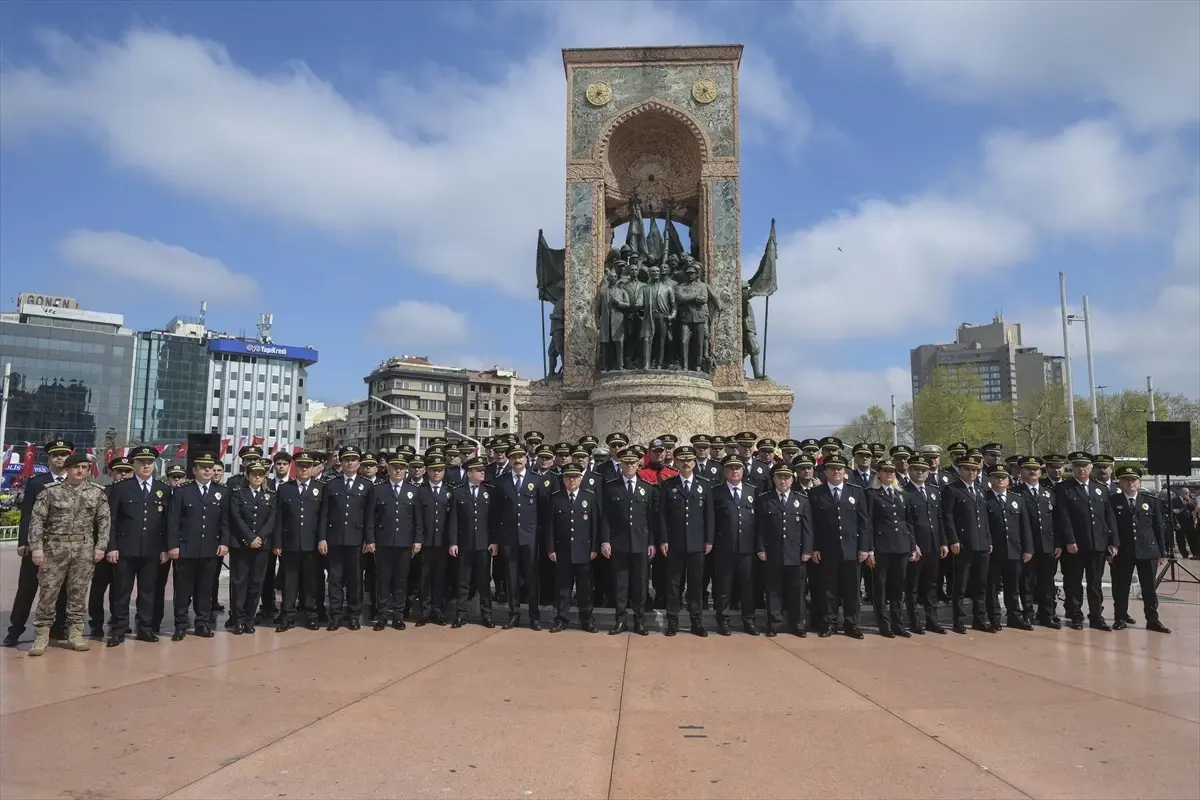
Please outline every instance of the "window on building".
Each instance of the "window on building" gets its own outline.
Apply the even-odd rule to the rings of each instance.
[[[291,376],[289,375],[285,375],[283,381],[284,385],[291,385]]]
[[[298,388],[303,388],[304,384],[304,379],[302,378],[298,378]]]
[[[276,392],[272,392],[270,396],[271,401],[276,402],[279,400],[279,394]]]
[[[264,430],[262,426],[256,426],[255,431],[255,435],[258,436],[262,436],[263,434],[263,430]]]
[[[264,412],[261,410],[257,410],[255,413],[255,417],[259,419],[265,418],[264,417]]]
[[[232,436],[234,432],[234,428],[232,427],[226,427],[225,432],[226,436]]]
[[[265,393],[261,391],[257,392],[257,400],[260,401],[264,401],[265,397]]]
[[[229,379],[232,380],[237,380],[239,376],[237,372],[232,370],[229,374]]]
[[[247,427],[242,427],[240,430],[240,434],[241,436],[245,436],[249,435],[249,428]]]
[[[243,395],[242,393],[243,400],[247,400],[247,401],[251,399],[251,392],[249,391],[243,391]]]
[[[462,413],[462,401],[451,401],[446,403],[446,410],[448,414],[459,415]]]
[[[283,397],[283,402],[286,403],[290,403],[291,399],[291,398],[290,394],[284,394]]]
[[[234,408],[231,408],[227,409],[227,416],[230,417],[234,417],[236,416],[236,412]]]
[[[302,414],[298,413],[296,415],[296,422],[298,423],[302,422]]]
[[[241,416],[244,418],[249,418],[251,412],[247,409],[243,409]]]
[[[218,363],[214,365],[214,376],[221,376],[223,372],[223,366]]]
[[[469,410],[472,411],[476,410],[476,404],[474,401],[470,401],[472,402],[469,402]]]
[[[276,429],[269,429],[269,431],[268,435],[271,437],[275,437],[276,435]]]
[[[463,386],[460,384],[452,384],[448,386],[447,392],[449,396],[454,396],[459,397],[463,395]]]
[[[504,404],[501,406],[501,410],[505,412],[509,410],[509,408],[508,404]]]
[[[220,413],[220,411],[219,407],[213,407],[212,412],[212,416],[217,417],[219,417]]]
[[[502,389],[504,394],[509,394],[510,392],[510,387],[506,386]]]
[[[280,383],[280,376],[277,374],[273,374],[271,377],[271,383],[276,384]]]
[[[282,439],[286,440],[288,436],[288,430],[286,429],[282,429],[280,434]]]
[[[214,389],[213,394],[213,398],[218,400],[221,396],[221,390],[219,389]]]
[[[261,383],[265,383],[266,381],[266,375],[264,374],[259,374],[258,377],[258,382]]]

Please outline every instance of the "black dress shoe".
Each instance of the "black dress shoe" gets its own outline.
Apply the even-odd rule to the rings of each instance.
[[[340,619],[335,618],[330,621],[326,627],[326,630],[331,632],[339,630],[341,627],[341,623]]]
[[[1126,614],[1123,621],[1128,625],[1136,625],[1138,620]]]
[[[539,620],[532,620],[530,623],[530,629],[533,631],[538,632],[543,630],[543,627]]]
[[[552,626],[550,630],[551,633],[559,633],[565,631],[567,627],[566,623],[560,620],[556,620]]]
[[[925,635],[926,630],[923,626],[915,624],[909,627],[912,634],[921,635]]]
[[[1126,622],[1122,619],[1118,619],[1111,625],[1111,630],[1118,631],[1125,630],[1127,626]]]
[[[197,625],[195,631],[195,635],[202,638],[213,638],[215,634],[213,632],[206,623],[201,625]]]
[[[743,622],[743,630],[747,635],[754,636],[758,636],[759,632],[757,628],[753,622]]]
[[[967,632],[965,625],[961,622],[957,622],[952,625],[952,629],[955,634],[965,635]]]
[[[819,634],[819,638],[828,638],[832,637],[835,633],[834,629],[830,627],[825,627],[821,629]]]
[[[722,620],[717,623],[717,633],[722,636],[731,636],[731,630],[728,622]]]
[[[896,636],[903,638],[911,638],[913,634],[903,627],[898,626],[893,629]],[[923,630],[920,632],[923,633]]]
[[[947,635],[947,630],[935,620],[928,620],[926,626],[926,630],[931,633],[942,635]]]
[[[709,635],[707,631],[701,623],[693,623],[689,631],[694,635],[701,638],[705,638]]]
[[[463,627],[465,624],[465,620],[460,617],[455,619],[453,623],[451,624],[451,628],[456,629]]]
[[[136,640],[138,641],[150,643],[155,643],[159,641],[159,637],[154,632],[147,630],[139,629],[136,635]]]
[[[490,629],[494,629],[495,625],[494,621],[490,618],[485,618],[480,622],[484,627]]]
[[[862,640],[865,636],[857,626],[850,626],[845,629],[845,635],[851,638]]]
[[[509,617],[507,621],[502,625],[502,630],[511,630],[519,624],[519,618],[515,617]]]
[[[590,620],[582,624],[582,630],[587,633],[591,633],[593,634],[598,632],[598,628],[594,621]]]
[[[664,633],[665,636],[672,637],[678,633],[679,626],[678,621],[670,620],[672,621],[668,621],[666,630]]]
[[[20,634],[15,633],[9,633],[3,638],[2,646],[10,648],[18,646]]]
[[[248,622],[242,624],[242,632],[246,634],[253,635],[255,632],[255,624],[252,622]]]
[[[1146,630],[1166,634],[1170,634],[1171,630],[1159,621],[1156,620],[1146,622]]]
[[[447,623],[444,617],[439,615],[432,620],[433,624],[445,627]]]
[[[972,629],[982,632],[989,633],[996,633],[995,629],[990,622],[984,621],[972,623]]]
[[[1101,618],[1094,620],[1090,620],[1088,627],[1092,629],[1108,632],[1112,630],[1111,626]]]
[[[320,621],[313,619],[308,619],[305,624],[305,628],[312,631],[320,630]]]
[[[893,639],[896,638],[896,634],[889,628],[880,628],[879,634],[885,638]]]
[[[799,626],[792,627],[791,633],[795,636],[799,638],[807,638],[807,632],[804,628]]]
[[[227,630],[233,631],[237,624],[234,618],[231,616],[225,620],[224,624],[224,628]]]
[[[776,626],[769,624],[765,631],[765,636],[769,638],[775,638],[777,635],[777,630]]]
[[[377,618],[373,625],[373,631],[384,631],[387,627],[387,621],[381,618]]]
[[[616,623],[613,628],[609,631],[609,635],[617,635],[623,633],[628,632],[628,627],[625,621],[621,620]]]
[[[182,629],[178,629],[174,631],[170,639],[175,642],[182,641],[186,636],[186,630]]]
[[[392,621],[392,626],[395,630],[402,631],[406,630],[406,625],[405,621],[401,618],[397,618]]]
[[[1082,620],[1072,619],[1067,622],[1068,627],[1073,630],[1083,630],[1084,626]]]
[[[240,623],[236,623],[231,630],[232,635],[243,635],[244,631],[244,626]]]
[[[426,626],[431,621],[423,617],[415,622],[415,627],[419,628]]]
[[[1062,629],[1062,623],[1058,620],[1050,618],[1043,618],[1038,620],[1038,625],[1046,628],[1058,630]]]
[[[1023,618],[1011,624],[1011,627],[1015,627],[1021,630],[1028,631],[1032,631],[1034,628],[1033,623]]]
[[[351,618],[347,624],[347,628],[352,631],[356,631],[361,629],[361,623],[358,618]]]
[[[123,644],[125,636],[113,633],[109,635],[106,641],[106,647],[115,647]]]
[[[641,620],[634,621],[633,631],[636,635],[645,636],[649,636],[649,631]]]

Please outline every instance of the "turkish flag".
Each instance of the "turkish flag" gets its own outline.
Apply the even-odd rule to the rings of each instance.
[[[23,483],[34,474],[37,457],[37,446],[29,442],[26,447],[23,459],[23,464],[20,476]]]
[[[102,468],[107,469],[107,464],[113,459],[114,455],[114,451],[111,447],[105,450],[104,464]]]
[[[221,442],[220,452],[218,458],[222,460],[226,454],[230,444],[231,439],[222,439]]]
[[[252,445],[259,446],[263,445],[264,441],[264,436],[254,436],[252,439]]]
[[[188,446],[186,442],[180,445],[176,453],[174,460],[177,461],[183,461],[186,457],[187,450]]]

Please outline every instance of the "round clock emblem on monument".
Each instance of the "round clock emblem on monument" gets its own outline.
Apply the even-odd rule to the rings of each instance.
[[[612,89],[608,84],[601,82],[590,84],[586,90],[586,98],[591,105],[598,107],[604,106],[610,102],[612,98]]]
[[[698,103],[707,104],[715,100],[718,94],[718,88],[715,82],[708,78],[700,78],[694,84],[692,88],[692,93],[693,97]]]

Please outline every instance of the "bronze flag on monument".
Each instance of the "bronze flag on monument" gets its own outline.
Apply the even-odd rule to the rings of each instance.
[[[769,297],[777,291],[777,249],[775,220],[772,218],[769,237],[757,271],[748,283],[748,298],[761,296],[766,298],[764,314],[764,327],[762,343],[762,370],[765,375],[769,326]],[[750,306],[747,301],[746,308]]]
[[[539,300],[544,304],[541,312],[544,361],[544,377],[548,377],[552,372],[557,372],[556,363],[563,359],[563,315],[562,306],[565,288],[565,249],[554,249],[549,246],[544,236],[544,232],[539,230],[536,259],[536,275]],[[548,347],[546,341],[544,302],[552,302],[551,323],[551,341]]]

